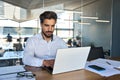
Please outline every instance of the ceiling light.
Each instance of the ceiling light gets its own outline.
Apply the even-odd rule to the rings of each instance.
[[[109,23],[111,21],[105,20],[96,20],[96,22],[102,22]]]
[[[98,17],[92,17],[80,16],[80,18],[89,19],[98,19]]]

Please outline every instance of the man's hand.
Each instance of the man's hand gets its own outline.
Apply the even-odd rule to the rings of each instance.
[[[50,67],[52,67],[53,69],[54,62],[53,58],[52,60],[44,60],[43,62],[43,66]]]

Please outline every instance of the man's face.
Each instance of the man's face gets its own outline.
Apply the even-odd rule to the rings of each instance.
[[[54,19],[45,19],[43,23],[41,25],[43,35],[47,38],[51,38],[51,36],[52,36],[54,31],[54,27],[56,22]]]

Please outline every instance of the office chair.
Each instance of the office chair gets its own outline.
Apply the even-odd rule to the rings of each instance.
[[[106,58],[104,56],[103,47],[91,47],[91,49],[88,56],[88,60],[87,58],[88,61],[93,60],[99,58]]]
[[[16,48],[16,51],[23,51],[22,44],[20,43],[14,43],[13,46],[14,47]]]
[[[9,66],[9,62],[6,60],[0,60],[0,67],[2,67]]]

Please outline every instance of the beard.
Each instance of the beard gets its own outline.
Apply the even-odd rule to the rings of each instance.
[[[42,30],[43,35],[47,38],[51,38],[53,36],[53,32],[52,31],[48,31],[44,32]]]

